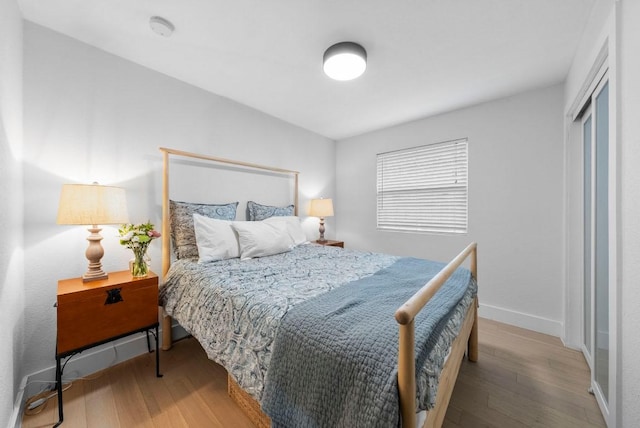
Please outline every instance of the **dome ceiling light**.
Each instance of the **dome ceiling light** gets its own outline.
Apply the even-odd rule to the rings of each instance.
[[[352,42],[340,42],[329,47],[325,52],[323,58],[323,69],[326,75],[335,80],[346,81],[354,79],[363,74],[366,69],[367,63],[366,64],[367,55],[365,49],[359,44]]]

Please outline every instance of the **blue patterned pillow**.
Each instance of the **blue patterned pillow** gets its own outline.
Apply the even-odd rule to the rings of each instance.
[[[264,220],[271,217],[278,216],[294,216],[294,205],[290,205],[285,207],[278,207],[266,205],[262,205],[252,201],[248,201],[247,204],[248,216],[250,221],[259,221]]]
[[[170,200],[170,214],[171,236],[174,246],[174,250],[178,259],[193,257],[198,257],[198,253],[195,236],[193,214],[196,213],[206,217],[223,220],[235,220],[238,202],[223,204],[201,204],[176,201]]]

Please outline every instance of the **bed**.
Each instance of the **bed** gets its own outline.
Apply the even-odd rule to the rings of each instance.
[[[476,244],[472,243],[448,264],[297,242],[287,250],[248,259],[231,257],[200,264],[192,252],[172,262],[170,240],[163,239],[163,285],[160,292],[163,309],[163,350],[171,347],[171,315],[200,342],[210,358],[224,366],[229,374],[229,392],[257,426],[337,426],[370,425],[373,420],[380,426],[437,426],[442,424],[464,352],[474,362],[477,358],[477,293]],[[169,197],[169,175],[170,155],[292,176],[294,183],[292,214],[297,215],[298,172],[291,171],[163,148],[163,234],[170,237],[170,218],[176,207]],[[246,231],[262,225],[230,222],[241,242]],[[422,419],[416,417],[418,407],[429,411],[420,413]],[[469,271],[460,267],[468,258]],[[398,285],[401,278],[403,286],[389,286],[389,280]],[[223,210],[220,215],[236,216]],[[205,221],[196,215],[195,222]]]

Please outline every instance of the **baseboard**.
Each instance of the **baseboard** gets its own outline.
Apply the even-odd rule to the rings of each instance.
[[[14,407],[11,415],[7,425],[8,428],[21,428],[22,417],[24,406],[24,400],[25,402],[24,394],[27,383],[27,376],[23,377],[18,391],[14,403]]]
[[[514,311],[490,305],[482,304],[481,301],[479,309],[479,316],[523,328],[550,335],[560,337],[563,331],[561,322],[552,320],[521,312]]]

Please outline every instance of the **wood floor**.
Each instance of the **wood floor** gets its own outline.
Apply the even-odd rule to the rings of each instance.
[[[478,363],[463,362],[443,427],[511,427],[605,427],[604,422],[593,396],[588,394],[589,372],[581,353],[563,347],[559,339],[495,322],[480,319],[480,354]],[[76,381],[64,395],[65,420],[61,428],[103,427],[107,428],[158,427],[252,427],[251,423],[227,395],[225,370],[207,359],[205,353],[194,339],[186,339],[175,344],[172,350],[161,353],[161,367],[164,378],[155,378],[154,354],[141,356],[92,376],[90,380]],[[40,414],[23,418],[23,428],[50,427],[57,421],[57,402],[54,397]]]
[[[605,423],[593,396],[588,393],[590,375],[587,364],[580,352],[564,348],[558,338],[488,320],[480,319],[480,355],[477,363],[463,362],[456,384],[443,427],[512,427],[606,427]]]

